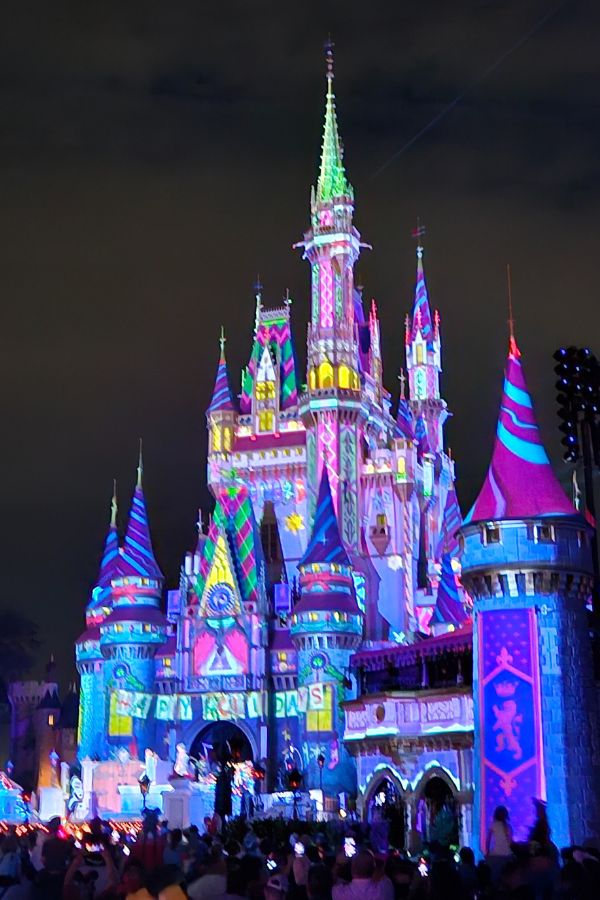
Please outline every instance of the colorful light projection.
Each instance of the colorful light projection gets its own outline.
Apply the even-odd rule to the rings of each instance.
[[[475,762],[480,768],[478,785],[480,790],[480,846],[485,847],[486,833],[496,808],[503,804],[509,811],[516,841],[527,841],[533,797],[546,800],[541,725],[541,706],[536,616],[534,609],[508,609],[500,611],[480,611],[477,620],[479,648],[478,666],[479,720],[476,724],[479,730],[481,745],[480,759]]]

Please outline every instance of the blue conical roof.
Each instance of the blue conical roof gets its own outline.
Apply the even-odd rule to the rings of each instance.
[[[340,536],[337,519],[333,502],[326,465],[324,466],[319,489],[317,504],[310,541],[303,557],[299,564],[299,567],[311,564],[327,564],[332,563],[350,567],[351,563]]]

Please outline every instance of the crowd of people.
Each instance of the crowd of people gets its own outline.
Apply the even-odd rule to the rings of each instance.
[[[218,820],[205,821],[204,828],[172,829],[155,814],[149,813],[140,832],[114,830],[110,824],[95,819],[78,837],[65,831],[57,819],[45,830],[33,830],[20,835],[11,830],[0,837],[0,898],[7,900],[237,900],[504,900],[590,900],[600,895],[600,852],[592,845],[558,850],[553,843],[544,805],[539,803],[528,843],[515,844],[507,809],[499,806],[489,829],[485,858],[477,862],[472,850],[433,846],[412,857],[396,849],[381,850],[381,828],[375,841],[369,826],[339,821],[319,824],[290,820],[235,821],[222,825]]]

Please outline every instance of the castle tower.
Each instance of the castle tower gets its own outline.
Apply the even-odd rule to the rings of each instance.
[[[340,537],[327,471],[323,469],[312,533],[306,552],[299,565],[301,596],[293,609],[290,634],[298,655],[299,715],[299,732],[304,735],[310,751],[311,764],[305,773],[304,789],[320,788],[320,773],[316,761],[321,753],[325,758],[323,769],[323,787],[326,794],[334,795],[342,791],[353,793],[357,787],[354,764],[342,743],[344,715],[340,705],[349,695],[348,677],[350,657],[362,641],[363,617],[356,600],[350,560]]]
[[[77,740],[80,758],[102,756],[105,743],[106,713],[106,696],[101,688],[103,684],[103,657],[100,648],[100,622],[108,616],[112,608],[112,580],[117,576],[119,557],[117,522],[118,509],[115,483],[113,487],[110,522],[97,579],[92,591],[86,611],[86,628],[76,641],[76,662],[80,680],[78,731]]]
[[[473,682],[475,729],[475,847],[481,849],[496,805],[508,807],[516,841],[526,840],[534,815],[532,797],[546,801],[553,841],[560,847],[580,843],[588,836],[598,834],[600,823],[600,796],[597,715],[589,634],[586,619],[586,602],[591,590],[590,530],[565,495],[552,470],[541,441],[516,342],[511,338],[493,455],[482,489],[461,530],[464,549],[462,564],[463,581],[474,601],[474,667]]]
[[[219,481],[221,468],[226,467],[229,455],[232,451],[237,413],[233,397],[231,391],[225,353],[225,335],[222,327],[220,341],[220,355],[212,397],[206,415],[209,439],[208,452],[208,483],[213,484]]]
[[[147,747],[154,749],[154,725],[148,714],[155,683],[155,655],[157,648],[166,642],[167,620],[160,608],[163,578],[153,553],[142,483],[143,466],[141,448],[138,475],[123,546],[120,551],[116,571],[111,581],[112,609],[99,623],[101,652],[103,660],[102,673],[102,690],[108,704],[108,747],[127,746],[140,756]]]
[[[359,351],[355,318],[356,291],[354,285],[354,266],[361,249],[360,235],[353,224],[354,193],[345,173],[335,107],[332,45],[327,46],[327,85],[325,119],[319,175],[311,196],[311,226],[300,245],[311,266],[311,320],[308,331],[307,364],[308,391],[300,402],[300,412],[306,428],[307,484],[312,512],[315,505],[322,469],[326,467],[343,540],[348,547],[358,550],[360,539],[359,461],[363,423],[362,416]]]

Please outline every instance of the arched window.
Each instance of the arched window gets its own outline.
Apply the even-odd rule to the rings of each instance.
[[[316,388],[317,378],[316,371],[313,367],[309,371],[309,378],[308,376],[309,383],[309,387],[312,391]]]
[[[423,364],[424,359],[423,350],[423,345],[419,342],[416,347],[416,363],[419,364]]]
[[[221,452],[222,448],[222,437],[220,428],[217,424],[213,424],[212,429],[212,448],[213,452]]]
[[[319,365],[319,376],[318,381],[320,389],[333,387],[333,368],[330,362],[326,360]]]
[[[338,384],[340,388],[345,389],[350,389],[350,385],[351,375],[350,369],[345,365],[343,364],[339,366],[338,373]]]

